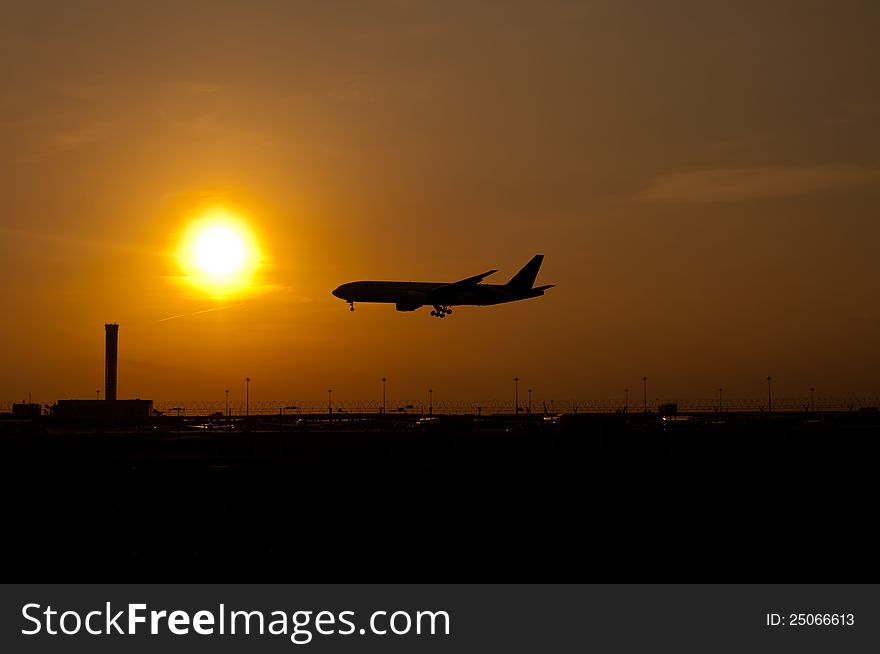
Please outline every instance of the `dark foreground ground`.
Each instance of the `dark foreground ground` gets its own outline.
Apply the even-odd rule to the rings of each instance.
[[[579,416],[554,424],[457,420],[422,431],[401,424],[294,427],[251,426],[252,431],[182,430],[184,424],[135,425],[25,423],[0,426],[2,449],[3,581],[138,582],[354,582],[880,582],[880,549],[876,535],[880,415],[853,413],[824,415],[726,416],[722,424],[707,420],[662,426],[657,417]]]

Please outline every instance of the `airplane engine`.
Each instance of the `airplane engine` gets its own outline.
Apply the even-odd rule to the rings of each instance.
[[[425,304],[427,299],[425,293],[417,291],[408,291],[404,293],[402,298],[396,304],[396,309],[399,311],[412,311],[416,310]]]
[[[402,301],[406,303],[424,305],[427,301],[427,295],[425,292],[417,291],[408,291],[404,293]]]

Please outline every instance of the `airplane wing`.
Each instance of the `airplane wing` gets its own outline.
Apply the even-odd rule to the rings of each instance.
[[[488,270],[490,271],[471,277],[451,283],[442,287],[443,289],[454,288],[458,288],[476,284],[480,282],[485,278],[497,272],[497,270]]]
[[[459,291],[471,286],[475,286],[485,278],[497,272],[497,270],[490,270],[481,274],[437,287],[430,292],[428,296],[441,297],[447,293]]]
[[[460,290],[466,287],[478,284],[485,278],[497,272],[497,270],[491,270],[484,273],[471,277],[441,286],[435,289],[431,292],[443,292]]]

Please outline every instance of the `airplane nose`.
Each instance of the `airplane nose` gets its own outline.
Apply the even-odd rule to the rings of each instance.
[[[336,289],[332,291],[332,295],[333,295],[338,298],[342,299],[341,292],[341,286],[336,288]]]

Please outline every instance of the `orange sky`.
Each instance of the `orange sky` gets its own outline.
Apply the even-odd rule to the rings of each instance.
[[[256,398],[304,398],[375,399],[385,375],[393,397],[415,398],[507,398],[516,374],[541,398],[610,398],[650,377],[652,398],[712,397],[721,385],[733,396],[762,396],[770,373],[780,395],[880,396],[876,248],[880,234],[880,55],[876,34],[880,10],[865,2],[641,2],[473,3],[33,2],[5,2],[0,9],[0,267],[4,292],[0,340],[0,401],[89,397],[103,385],[103,322],[120,322],[119,397],[222,399],[225,387],[240,395],[248,375]],[[356,279],[454,280],[497,267],[502,283],[538,251],[547,256],[537,282],[558,284],[543,298],[491,308],[462,308],[443,321],[381,305],[360,305],[354,314],[329,291]],[[220,203],[237,208],[249,220],[265,257],[258,290],[216,299],[180,282],[175,252],[181,232],[200,208]]]

